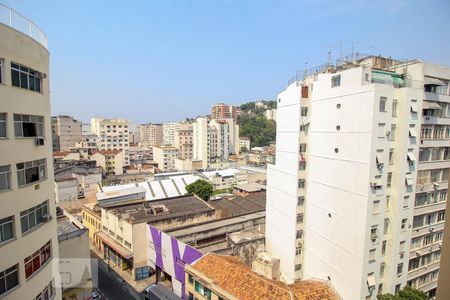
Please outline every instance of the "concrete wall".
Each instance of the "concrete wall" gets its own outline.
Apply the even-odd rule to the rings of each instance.
[[[55,182],[55,196],[56,196],[55,200],[57,204],[62,203],[60,202],[76,201],[78,198],[78,183],[75,177],[72,179]]]

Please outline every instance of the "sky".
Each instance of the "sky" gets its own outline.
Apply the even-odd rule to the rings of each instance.
[[[210,113],[211,105],[218,102],[238,104],[261,99],[272,100],[287,84],[287,80],[299,70],[327,62],[329,50],[333,59],[353,52],[390,56],[398,59],[417,58],[430,62],[450,66],[450,39],[448,33],[450,26],[450,0],[363,0],[359,1],[311,0],[300,1],[278,0],[269,1],[233,0],[220,1],[206,0],[115,1],[99,0],[0,0],[4,4],[13,8],[30,19],[46,33],[49,42],[50,60],[50,79],[52,114],[68,114],[87,123],[91,117],[125,118],[135,123],[177,121]]]

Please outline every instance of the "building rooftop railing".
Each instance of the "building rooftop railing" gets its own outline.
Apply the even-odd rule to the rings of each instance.
[[[46,36],[44,32],[36,25],[30,20],[19,13],[13,9],[6,6],[0,3],[0,22],[30,37],[39,43],[48,50],[48,41]]]

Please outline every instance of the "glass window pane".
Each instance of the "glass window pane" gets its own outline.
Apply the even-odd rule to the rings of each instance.
[[[18,285],[18,272],[16,271],[11,273],[6,276],[6,285],[8,290],[13,288],[14,287]]]
[[[11,74],[12,84],[13,86],[20,87],[20,79],[19,79],[20,77],[19,72],[15,70],[11,70]]]
[[[20,87],[23,88],[28,89],[28,78],[27,74],[21,73],[20,74]]]
[[[23,234],[25,232],[28,231],[29,227],[28,226],[28,218],[26,214],[25,216],[21,217],[21,228]]]
[[[36,226],[36,216],[34,212],[32,214],[31,212],[28,216],[28,220],[30,228],[32,228]]]
[[[22,129],[22,123],[20,122],[15,122],[14,125],[15,136],[18,137],[19,137],[23,136]]]

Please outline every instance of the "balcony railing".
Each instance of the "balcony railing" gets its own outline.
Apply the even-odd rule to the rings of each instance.
[[[14,10],[0,3],[0,22],[30,37],[39,43],[48,50],[48,43],[47,38],[44,32],[36,25],[32,21],[20,14]]]

